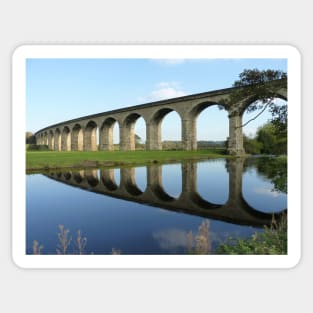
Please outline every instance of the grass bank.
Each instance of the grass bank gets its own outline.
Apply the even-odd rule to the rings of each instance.
[[[227,157],[224,149],[212,149],[208,150],[184,151],[97,151],[93,152],[83,151],[57,151],[26,151],[26,168],[27,172],[34,172],[40,170],[44,170],[60,168],[72,168],[95,167],[104,167],[125,166],[150,163],[168,163],[186,160],[206,159],[215,158]]]

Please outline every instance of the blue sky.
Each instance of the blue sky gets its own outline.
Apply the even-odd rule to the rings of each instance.
[[[35,132],[44,127],[63,121],[87,115],[158,100],[225,88],[230,87],[244,69],[274,69],[287,71],[287,61],[282,59],[125,59],[27,59],[26,64],[26,127],[27,131]],[[219,110],[214,106],[205,110],[199,115],[197,123],[197,140],[225,140],[228,135],[228,121],[226,112]],[[178,115],[174,111],[165,117],[162,124],[162,140],[179,140],[181,128]],[[269,119],[271,115],[267,112],[255,121],[247,125],[244,129],[245,134],[254,134],[257,128]],[[141,138],[145,139],[145,125],[141,117],[136,124],[135,131]],[[118,143],[118,130],[116,125],[114,129],[114,141]],[[249,119],[258,113],[244,114],[244,121]]]

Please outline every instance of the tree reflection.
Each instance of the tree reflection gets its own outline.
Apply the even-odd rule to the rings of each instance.
[[[287,193],[287,157],[281,156],[283,157],[270,157],[250,158],[246,160],[245,165],[245,169],[248,169],[254,167],[257,169],[258,173],[267,179],[269,179],[274,186],[273,191],[277,191],[283,193]]]

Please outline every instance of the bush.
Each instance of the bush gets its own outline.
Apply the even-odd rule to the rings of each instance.
[[[250,138],[244,135],[243,138],[244,148],[246,153],[251,154],[260,154],[261,152],[262,147],[262,143],[257,141],[256,139]]]
[[[265,227],[263,233],[255,233],[251,238],[243,240],[236,240],[230,239],[229,243],[220,245],[216,250],[216,254],[231,255],[283,255],[287,254],[287,214],[284,214],[278,224],[274,219],[270,227]]]
[[[48,145],[40,145],[34,144],[30,144],[26,146],[26,150],[29,151],[49,151],[49,149]]]

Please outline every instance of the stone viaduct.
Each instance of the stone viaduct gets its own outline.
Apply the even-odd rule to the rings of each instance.
[[[126,200],[158,207],[168,210],[210,218],[238,224],[260,227],[271,224],[273,218],[273,213],[266,213],[255,210],[246,202],[242,194],[242,182],[244,158],[234,158],[236,159],[226,160],[226,165],[229,176],[229,185],[228,200],[223,205],[211,203],[202,198],[197,189],[197,162],[182,163],[181,167],[182,173],[182,191],[179,197],[175,198],[168,194],[164,189],[162,183],[162,165],[156,165],[147,166],[147,178],[145,190],[141,190],[136,183],[135,168],[120,168],[120,183],[117,184],[114,177],[114,169],[110,169],[70,171],[63,172],[59,171],[55,171],[45,175],[50,178],[69,185],[93,192]],[[277,221],[286,210],[274,214]]]
[[[118,123],[120,132],[120,150],[135,150],[135,138],[134,129],[137,118],[143,117],[146,124],[146,150],[162,150],[161,131],[161,126],[163,118],[171,111],[176,111],[180,117],[182,134],[181,135],[182,145],[184,150],[196,150],[197,146],[196,121],[199,114],[208,107],[216,104],[221,106],[228,112],[229,124],[229,132],[228,149],[229,153],[239,155],[244,154],[242,129],[242,117],[244,112],[249,105],[257,100],[256,96],[252,95],[248,97],[243,101],[230,105],[226,105],[224,100],[229,98],[230,94],[237,89],[246,87],[235,87],[225,89],[201,93],[129,107],[82,117],[62,122],[45,128],[38,131],[35,135],[37,144],[41,144],[48,145],[50,150],[63,151],[86,151],[107,150],[113,150],[113,128],[115,123]],[[275,90],[275,95],[279,98],[287,100],[287,88],[282,88]],[[98,128],[99,134],[99,149],[96,136]],[[275,84],[276,80],[269,84]]]

